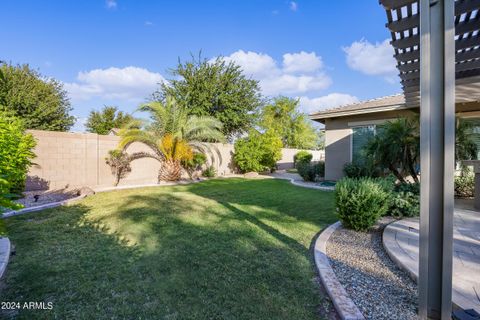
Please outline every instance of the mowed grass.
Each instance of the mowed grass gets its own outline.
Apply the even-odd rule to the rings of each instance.
[[[196,184],[171,187],[158,187],[99,193],[73,205],[7,219],[9,235],[16,249],[0,292],[1,301],[30,302],[53,302],[53,310],[40,310],[0,311],[0,318],[37,319],[318,319],[322,299],[317,281],[310,247],[317,232],[335,220],[333,205],[333,193],[297,187],[281,180],[216,179]]]

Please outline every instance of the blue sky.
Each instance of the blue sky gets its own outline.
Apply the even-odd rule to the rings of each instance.
[[[390,36],[385,27],[386,16],[377,0],[300,0],[296,1],[272,0],[169,0],[149,1],[143,0],[25,1],[3,0],[2,5],[2,18],[0,22],[0,59],[16,63],[28,63],[46,76],[53,77],[63,82],[70,95],[75,115],[80,119],[76,129],[81,129],[81,123],[92,109],[99,109],[104,105],[116,105],[122,110],[131,112],[156,88],[158,83],[170,77],[168,70],[176,65],[178,58],[187,59],[191,53],[198,53],[201,49],[206,59],[222,55],[240,64],[248,75],[258,80],[266,95],[273,96],[280,94],[300,98],[303,111],[310,112],[360,100],[398,93],[400,89],[391,47],[386,40]]]

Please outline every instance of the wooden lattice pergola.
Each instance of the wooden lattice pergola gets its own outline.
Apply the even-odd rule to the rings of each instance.
[[[418,0],[380,0],[387,13],[387,27],[391,33],[391,44],[395,51],[394,56],[396,60],[402,87],[408,106],[418,106],[420,101],[419,93],[420,79],[420,38],[419,25],[420,17]],[[480,5],[480,0],[455,0],[455,51],[456,103],[480,101],[480,15],[479,11]]]

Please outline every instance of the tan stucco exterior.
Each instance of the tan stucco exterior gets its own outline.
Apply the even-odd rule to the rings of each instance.
[[[358,126],[362,126],[380,123],[387,120],[391,120],[399,117],[415,115],[415,110],[403,110],[365,114],[325,119],[325,180],[337,180],[343,177],[343,167],[348,163],[352,161],[352,128]]]
[[[321,120],[325,125],[325,179],[330,180],[337,180],[343,177],[343,168],[345,164],[352,161],[352,128],[356,126],[362,126],[374,124],[378,124],[386,120],[390,120],[402,117],[406,117],[419,114],[419,108],[412,109],[404,109],[392,111],[366,113],[354,115],[350,115],[338,117],[325,117]],[[456,106],[456,112],[459,117],[480,117],[480,102],[473,102],[471,103],[458,103]]]

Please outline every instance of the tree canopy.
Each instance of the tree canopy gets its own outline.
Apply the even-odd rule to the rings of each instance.
[[[22,65],[13,65],[5,63],[0,63],[0,109],[6,111],[15,116],[21,118],[24,124],[27,129],[35,129],[55,131],[68,131],[75,121],[75,117],[68,115],[72,109],[66,92],[63,88],[62,83],[52,78],[45,78],[37,71],[30,68],[28,64]]]
[[[183,107],[188,109],[189,114],[199,116],[213,116],[222,122],[224,135],[229,138],[248,131],[253,125],[258,109],[263,103],[258,81],[247,78],[243,73],[241,68],[233,62],[228,62],[221,57],[209,61],[200,57],[198,59],[193,57],[191,61],[185,62],[179,61],[177,67],[171,71],[173,78],[166,83],[162,84],[160,89],[153,95],[155,100],[165,101],[165,97],[172,96]]]
[[[259,126],[265,130],[272,130],[278,134],[282,141],[284,147],[307,149],[315,149],[319,147],[321,143],[321,132],[317,132],[305,114],[299,111],[299,100],[286,97],[280,96],[273,99],[273,101],[262,109]]]
[[[91,111],[85,125],[88,132],[96,133],[98,134],[105,135],[109,133],[111,129],[118,128],[122,127],[133,119],[133,118],[130,114],[119,111],[117,107],[111,106],[104,106],[101,111]]]

